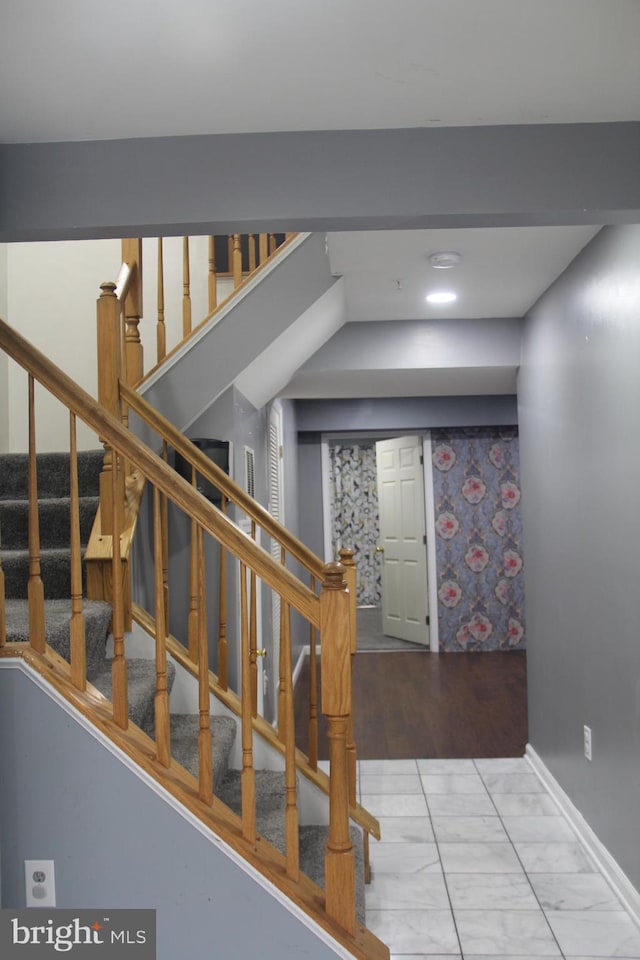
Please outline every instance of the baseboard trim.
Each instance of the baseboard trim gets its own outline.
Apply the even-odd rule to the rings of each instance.
[[[572,801],[556,780],[530,743],[526,745],[525,755],[534,771],[559,807],[577,835],[579,840],[636,923],[640,926],[640,894],[589,825]]]

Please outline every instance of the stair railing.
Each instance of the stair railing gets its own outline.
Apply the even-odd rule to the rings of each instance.
[[[255,784],[252,737],[253,708],[250,679],[248,574],[254,574],[279,596],[284,611],[296,610],[320,635],[323,654],[321,704],[328,723],[331,761],[329,833],[325,856],[325,909],[328,920],[351,938],[362,935],[355,918],[354,852],[349,830],[349,789],[347,743],[351,712],[351,666],[350,599],[342,564],[324,564],[321,571],[322,588],[318,596],[275,559],[121,424],[120,417],[97,402],[8,325],[0,320],[0,347],[29,374],[29,473],[30,495],[29,582],[30,646],[35,655],[43,656],[63,687],[67,667],[44,643],[45,607],[39,560],[34,385],[37,381],[70,411],[71,488],[77,487],[75,424],[78,417],[98,434],[111,454],[111,495],[116,503],[119,472],[126,461],[153,490],[154,567],[156,634],[155,763],[151,770],[170,769],[169,787],[193,793],[190,776],[171,759],[168,700],[162,500],[163,496],[197,525],[198,584],[198,652],[199,706],[197,812],[205,818],[217,817],[234,844],[242,837],[242,851],[288,893],[313,912],[314,886],[299,873],[298,812],[295,785],[295,733],[293,721],[293,684],[290,658],[285,669],[287,713],[285,761],[286,799],[286,851],[283,857],[265,841],[256,847]],[[216,799],[212,773],[209,681],[205,592],[207,581],[204,560],[204,540],[209,536],[240,563],[242,592],[240,631],[242,653],[241,718],[242,760],[242,809],[239,828],[228,827],[235,822],[230,812]],[[121,550],[112,550],[114,660],[112,666],[113,700],[111,722],[115,730],[129,730],[127,662],[125,650]],[[69,681],[78,698],[87,684],[80,596],[77,579],[78,543],[77,522],[74,518],[71,535],[73,560],[70,592],[77,625],[73,632]],[[121,512],[113,508],[110,534],[102,533],[116,544],[121,540]],[[83,708],[99,709],[95,690]],[[119,326],[118,310],[110,313],[112,325]],[[77,497],[71,497],[77,514]],[[116,299],[113,289],[105,294]],[[148,754],[139,762],[149,763]]]
[[[144,369],[144,354],[140,324],[143,312],[142,307],[143,248],[141,239],[129,238],[122,241],[122,276],[129,275],[128,289],[123,299],[118,285],[117,296],[125,302],[124,323],[126,350],[125,382],[130,385],[139,385],[145,377],[151,375],[194,334],[207,323],[255,277],[296,234],[288,233],[240,234],[207,237],[207,262],[194,262],[192,252],[194,237],[182,237],[181,276],[181,334],[169,348],[167,342],[167,304],[172,298],[167,288],[166,267],[166,245],[161,237],[157,239],[157,288],[155,330],[155,352],[155,360],[149,369]],[[205,316],[193,321],[192,293],[194,276],[206,281],[208,309]]]
[[[142,351],[138,328],[142,306],[142,242],[131,238],[122,242],[123,263],[116,284],[102,283],[98,307],[99,399],[127,426],[130,408],[157,433],[166,457],[169,446],[191,464],[193,484],[202,475],[222,491],[222,511],[232,502],[249,517],[254,541],[260,529],[278,545],[282,566],[291,558],[305,569],[312,590],[317,591],[322,575],[322,561],[188,441],[134,390],[142,367]],[[217,276],[234,274],[235,293],[296,235],[209,237],[209,297],[215,313]],[[125,629],[131,629],[132,614],[131,597],[130,553],[142,491],[140,481],[125,470],[125,477],[117,477],[122,530],[122,585],[125,607]],[[111,564],[105,545],[110,541],[99,534],[103,511],[102,506],[87,550],[88,594],[92,599],[109,599]],[[313,626],[309,629],[310,669],[308,716],[308,760],[311,770],[318,771],[318,670],[316,652],[317,633]],[[228,687],[226,551],[221,548],[218,589],[218,621],[217,680],[223,691]],[[290,646],[289,620],[284,609],[280,621],[279,651],[278,734],[285,743],[287,718],[285,677],[287,651]],[[192,661],[197,661],[197,583],[196,524],[191,522],[188,647]],[[250,613],[250,664],[255,716],[257,712],[257,623],[256,592],[254,582]],[[351,603],[352,654],[356,653],[356,572],[352,550],[342,554],[349,584]],[[183,330],[191,327],[189,239],[183,239]],[[164,311],[163,248],[161,238],[158,242],[158,343],[164,342]],[[356,752],[352,723],[349,732],[349,797],[356,807]],[[109,453],[106,449],[102,485],[107,499],[106,524],[110,523],[110,472]],[[165,620],[169,619],[166,579],[168,564],[168,541],[165,534]],[[216,251],[226,247],[228,260],[216,273]],[[168,531],[165,500],[163,501],[164,531]],[[119,311],[120,325],[114,321]],[[372,832],[378,836],[377,823]]]
[[[324,562],[279,522],[139,394],[131,388],[121,385],[121,400],[155,433],[165,450],[170,446],[191,466],[192,484],[197,487],[200,478],[214,485],[221,494],[221,510],[226,513],[230,503],[250,518],[251,538],[256,542],[259,529],[279,545],[280,565],[285,567],[289,557],[301,565],[309,579],[310,590],[316,595],[322,586],[325,570]],[[280,739],[292,751],[296,748],[288,736],[289,726],[293,724],[287,679],[291,674],[291,645],[290,610],[284,601],[281,607],[279,645],[280,660],[278,667],[280,676],[277,730]],[[307,706],[307,756],[298,752],[298,760],[318,772],[318,733],[319,675],[317,651],[318,627],[309,623],[309,698]],[[365,862],[365,875],[369,877],[369,833],[379,838],[379,824],[357,804],[357,753],[351,716],[347,730],[347,770],[349,803],[352,815],[363,827]],[[217,663],[218,671],[211,688],[217,693],[228,690],[227,663],[226,554],[221,548],[218,586],[219,610]],[[339,554],[349,595],[349,623],[351,678],[357,647],[357,572],[353,549],[342,548]],[[256,583],[252,574],[249,619],[249,664],[254,718],[257,698]],[[194,561],[195,532],[192,528],[190,575],[191,590],[188,652],[193,663],[197,658],[197,645],[192,637],[197,624],[197,565]],[[136,613],[136,618],[153,632],[153,623]],[[322,684],[325,680],[326,654],[322,648]]]

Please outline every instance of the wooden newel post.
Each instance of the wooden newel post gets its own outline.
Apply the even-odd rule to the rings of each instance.
[[[119,385],[121,370],[120,331],[120,305],[115,293],[115,285],[112,281],[101,284],[101,294],[97,302],[98,374],[98,402],[120,422],[120,406]],[[114,460],[113,451],[105,444],[105,453],[102,472],[100,476],[100,497],[101,535],[104,537],[112,535],[114,503],[112,492],[112,473]],[[116,482],[116,507],[118,511],[118,528],[122,531],[124,522],[124,476],[122,469],[118,467],[118,476]]]
[[[327,716],[330,758],[330,813],[329,836],[325,856],[326,909],[328,914],[352,935],[355,931],[355,876],[354,853],[349,828],[349,778],[347,756],[347,738],[351,713],[351,672],[350,599],[344,575],[346,570],[339,562],[324,565],[322,590],[320,596],[320,622],[322,661],[322,688],[321,697],[322,711]]]
[[[350,609],[350,652],[352,659],[357,651],[357,570],[354,558],[355,553],[353,549],[342,548],[339,552],[340,560],[345,569],[345,580],[349,591]],[[357,755],[353,729],[353,714],[350,719],[347,742],[347,746],[349,777],[349,803],[355,807],[357,800]]]

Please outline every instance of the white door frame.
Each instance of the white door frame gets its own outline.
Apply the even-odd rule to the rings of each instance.
[[[431,435],[429,430],[408,431],[399,429],[397,430],[374,430],[327,432],[321,434],[321,468],[323,524],[325,563],[335,559],[332,555],[330,498],[330,475],[329,442],[335,440],[347,441],[357,439],[378,440],[389,439],[400,436],[407,432],[423,437],[425,511],[427,538],[427,586],[430,622],[430,652],[439,652],[437,572],[435,541],[435,510],[432,472],[429,468],[431,463]]]

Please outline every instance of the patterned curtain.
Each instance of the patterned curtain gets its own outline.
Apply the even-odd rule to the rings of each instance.
[[[447,651],[525,649],[524,594],[518,439],[517,427],[473,428],[431,431],[435,509],[439,633],[441,649]]]
[[[332,545],[335,557],[342,547],[354,549],[358,573],[357,601],[359,605],[379,605],[381,601],[381,586],[380,563],[375,551],[379,538],[379,526],[376,469],[376,450],[374,442],[345,444],[337,443],[329,447]]]

